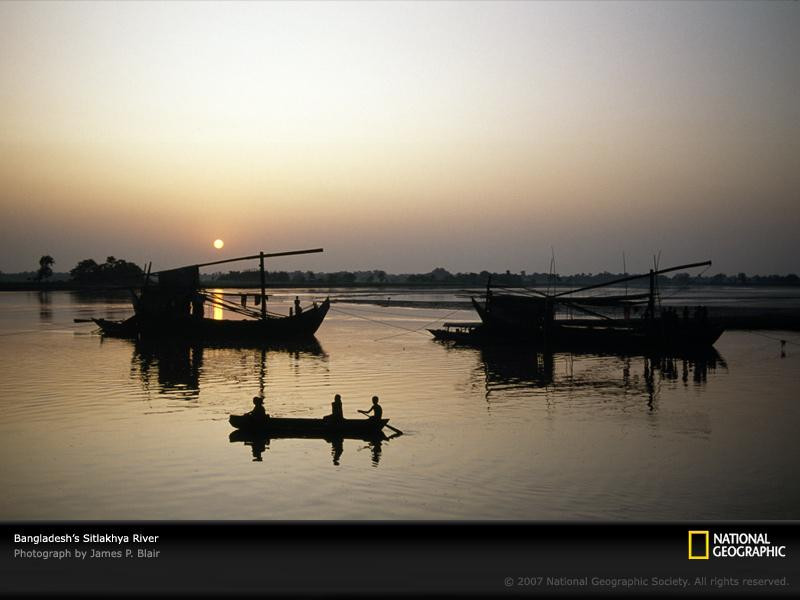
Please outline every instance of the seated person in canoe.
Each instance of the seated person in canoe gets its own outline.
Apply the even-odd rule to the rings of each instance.
[[[265,409],[263,403],[265,398],[256,395],[253,399],[254,408],[249,412],[245,414],[251,418],[262,419],[267,419],[268,415],[266,414]]]
[[[373,413],[370,419],[380,421],[382,418],[382,408],[379,404],[379,400],[378,396],[373,396],[372,401],[373,405],[368,411],[358,410],[363,414],[368,415],[371,413]]]
[[[322,418],[325,421],[344,421],[343,408],[340,394],[335,394],[334,400],[331,404],[332,408],[332,413]]]

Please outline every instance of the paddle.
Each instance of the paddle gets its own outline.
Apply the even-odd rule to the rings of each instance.
[[[395,432],[400,435],[404,435],[402,431],[392,426],[387,424],[384,425],[384,426]],[[357,409],[357,412],[367,415],[370,414],[366,411]]]
[[[392,426],[387,424],[384,426],[392,430],[397,434],[399,435],[403,435],[403,432],[400,430]]]

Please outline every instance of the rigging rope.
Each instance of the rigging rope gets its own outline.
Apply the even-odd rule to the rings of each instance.
[[[260,311],[253,309],[243,307],[230,301],[205,294],[201,294],[212,306],[216,306],[230,311],[239,314],[253,318],[260,318],[261,314]],[[278,317],[284,317],[284,315],[267,310],[267,314]]]
[[[662,299],[665,298],[670,299],[678,293],[686,289],[693,284],[691,281],[690,282],[683,284],[676,289],[673,293],[666,295],[662,295]],[[696,277],[702,277],[704,273],[710,269],[711,265],[707,265]]]

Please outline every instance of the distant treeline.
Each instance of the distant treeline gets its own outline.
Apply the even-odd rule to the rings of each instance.
[[[143,280],[144,272],[138,265],[112,256],[107,257],[105,263],[98,263],[92,258],[82,260],[68,273],[57,273],[52,271],[51,267],[55,262],[52,257],[44,256],[40,259],[40,269],[36,271],[13,273],[0,273],[0,282],[11,283],[29,282],[44,285],[50,282],[56,284],[70,283],[84,286],[125,285],[139,285]]]
[[[266,283],[275,284],[316,285],[388,285],[409,284],[484,286],[490,277],[493,285],[510,287],[531,286],[541,287],[554,284],[562,286],[587,285],[607,282],[625,277],[626,273],[581,273],[570,275],[550,275],[546,273],[512,273],[508,271],[501,273],[491,273],[485,270],[480,272],[454,273],[440,267],[428,273],[420,274],[389,274],[382,270],[323,272],[301,271],[265,271]],[[800,285],[800,279],[796,274],[785,275],[749,276],[744,273],[729,275],[722,273],[711,276],[693,276],[688,273],[678,273],[673,276],[659,276],[659,285]],[[257,269],[210,274],[202,276],[203,281],[224,283],[230,285],[241,284],[245,285],[256,284],[260,281],[260,273]],[[643,279],[640,285],[648,285],[647,279]]]
[[[493,285],[512,287],[582,286],[607,282],[624,277],[625,273],[581,273],[569,275],[550,275],[546,273],[509,272],[494,273],[484,270],[479,272],[453,273],[439,266],[428,273],[390,274],[382,270],[325,272],[303,271],[265,271],[266,283],[274,285],[320,286],[443,285],[479,287],[485,286],[490,276]],[[55,262],[49,256],[40,258],[40,270],[17,273],[0,273],[0,283],[32,283],[36,288],[48,282],[84,286],[121,285],[140,285],[145,275],[139,265],[109,256],[103,264],[90,259],[81,260],[69,273],[58,273],[46,270]],[[707,276],[678,273],[672,276],[658,276],[660,286],[708,285],[791,286],[800,284],[800,279],[796,274],[782,275],[747,275],[743,273],[728,275],[723,273]],[[202,275],[201,280],[207,284],[216,283],[231,287],[238,285],[257,285],[260,281],[260,271],[252,270],[221,272]],[[649,283],[645,278],[628,284],[645,286]],[[51,259],[42,263],[45,258]]]

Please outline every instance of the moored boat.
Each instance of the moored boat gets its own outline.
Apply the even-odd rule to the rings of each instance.
[[[330,309],[329,299],[302,308],[298,297],[287,315],[267,311],[267,300],[264,264],[264,258],[321,252],[321,248],[314,249],[254,255],[204,263],[151,273],[157,281],[153,282],[149,271],[139,292],[132,290],[134,315],[124,320],[91,319],[106,336],[140,339],[144,338],[173,337],[200,342],[236,343],[240,342],[275,343],[312,338]],[[260,268],[260,294],[217,291],[210,293],[200,286],[200,267],[259,258]],[[242,319],[205,318],[205,304],[213,305],[215,314],[224,310],[241,315]],[[247,299],[252,298],[256,307],[247,308]],[[236,296],[236,301],[228,300],[224,296]]]
[[[170,336],[199,341],[218,342],[226,341],[279,342],[312,338],[322,323],[330,308],[330,300],[326,299],[320,303],[305,309],[302,313],[289,316],[268,315],[263,319],[217,319],[186,317],[170,318],[144,318],[137,314],[125,320],[117,321],[98,318],[92,319],[105,336],[127,338],[150,338],[164,336]]]
[[[473,306],[481,319],[481,323],[445,323],[442,329],[428,329],[436,340],[461,344],[488,345],[499,343],[523,343],[556,350],[646,351],[699,349],[711,347],[723,333],[725,327],[709,319],[706,307],[696,307],[692,313],[687,306],[680,313],[673,307],[661,307],[656,285],[658,275],[677,270],[710,265],[710,261],[651,271],[581,288],[552,293],[526,288],[495,293],[488,281],[484,302],[472,298]],[[578,296],[574,294],[646,277],[650,279],[649,292],[620,296]],[[619,319],[604,313],[618,309],[625,315]],[[589,318],[572,318],[575,311]],[[632,313],[639,313],[638,317],[631,317]]]
[[[437,341],[452,342],[458,344],[477,344],[484,340],[481,322],[444,322],[442,328],[432,329],[427,329],[434,337]]]

